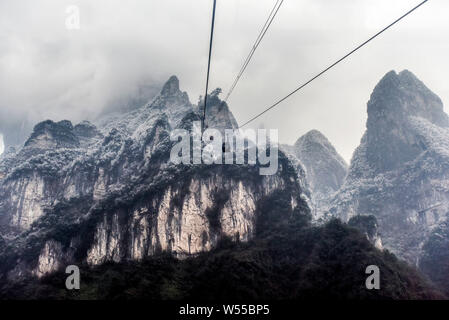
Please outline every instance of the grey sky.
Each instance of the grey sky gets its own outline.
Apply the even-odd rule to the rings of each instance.
[[[134,96],[140,84],[161,85],[173,73],[179,77],[182,89],[187,91],[193,104],[203,95],[210,23],[211,0],[84,0],[80,1],[34,0],[1,0],[0,5],[0,132],[11,132],[11,126],[22,127],[24,120],[33,123],[47,118],[72,120],[93,119],[101,112],[125,97]],[[445,82],[449,69],[449,25],[447,0],[430,0],[427,4],[382,36],[308,87],[253,123],[253,127],[279,128],[281,143],[292,143],[301,135],[314,128],[323,132],[348,162],[365,129],[366,103],[375,85],[388,70],[410,69],[447,103],[449,99],[449,88]],[[287,93],[417,4],[419,0],[286,0],[228,103],[238,121],[242,123]],[[273,5],[276,0],[218,0],[215,37],[210,85],[211,89],[219,86],[226,93]],[[70,4],[80,7],[81,29],[69,31],[65,28],[66,9]]]

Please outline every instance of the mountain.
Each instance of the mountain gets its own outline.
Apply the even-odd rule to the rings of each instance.
[[[293,161],[297,160],[304,169],[307,182],[307,188],[310,189],[311,205],[313,209],[315,219],[320,219],[320,208],[324,206],[329,198],[341,187],[347,174],[348,166],[342,157],[338,153],[334,147],[324,135],[317,130],[311,130],[297,140],[293,146],[288,146],[284,145],[283,148]]]
[[[226,102],[220,100],[219,95],[222,89],[218,88],[208,95],[208,103],[206,115],[205,125],[210,128],[219,129],[223,134],[223,129],[230,128],[236,129],[238,126],[237,122],[235,119]],[[204,106],[204,99],[200,99],[198,106]],[[199,108],[198,112],[204,112],[204,108]]]
[[[3,177],[0,181],[0,209],[1,235],[9,249],[5,251],[8,264],[1,264],[6,277],[14,280],[30,273],[40,277],[57,270],[65,264],[79,262],[96,265],[111,261],[139,260],[161,251],[168,251],[180,257],[210,250],[224,236],[247,242],[258,230],[258,216],[264,215],[259,203],[274,193],[281,191],[287,195],[291,212],[281,219],[287,219],[292,214],[308,217],[309,211],[301,196],[301,190],[294,170],[286,157],[280,154],[278,174],[271,176],[259,176],[258,165],[174,165],[169,160],[171,147],[170,132],[176,128],[192,129],[192,123],[200,119],[186,93],[179,90],[179,80],[175,77],[171,77],[154,100],[141,108],[122,115],[109,117],[97,127],[86,122],[74,126],[68,121],[54,122],[49,120],[38,124],[22,149],[2,160],[0,167]],[[213,119],[225,119],[229,109],[213,93],[208,104],[208,114],[213,125]],[[237,124],[230,113],[228,125]]]
[[[165,83],[159,95],[143,106],[122,114],[110,114],[95,124],[84,122],[74,125],[69,121],[54,122],[50,120],[37,124],[24,146],[0,158],[0,298],[90,298],[214,299],[227,298],[293,299],[310,297],[392,299],[427,299],[444,297],[413,268],[398,260],[387,251],[379,251],[368,240],[377,236],[371,220],[360,219],[350,226],[334,220],[318,227],[311,224],[311,216],[304,187],[307,183],[301,163],[291,161],[281,150],[279,154],[277,174],[259,175],[260,165],[217,165],[175,164],[170,161],[170,153],[176,142],[169,138],[174,129],[192,130],[196,121],[200,121],[201,108],[190,103],[188,95],[180,90],[178,79],[173,76]],[[215,90],[208,98],[206,125],[220,129],[236,128],[237,124],[226,103],[219,99],[219,90]],[[62,289],[65,266],[73,264],[81,267],[84,290],[72,293]],[[370,291],[365,288],[366,267],[373,264],[382,268],[385,290]],[[318,139],[321,145],[332,151],[322,140]]]
[[[345,183],[332,201],[329,211],[333,216],[341,217],[345,222],[354,215],[374,215],[377,219],[384,246],[400,257],[416,265],[420,265],[421,259],[425,256],[427,265],[431,256],[427,251],[433,246],[426,243],[435,240],[435,234],[447,221],[449,209],[449,186],[447,182],[449,177],[449,119],[444,111],[441,99],[431,91],[411,72],[405,70],[399,73],[392,71],[386,74],[375,88],[368,103],[368,117],[365,132],[359,146],[354,153]]]

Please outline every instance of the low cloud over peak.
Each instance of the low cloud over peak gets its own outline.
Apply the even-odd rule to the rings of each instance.
[[[58,120],[69,119],[76,123],[85,119],[92,120],[106,112],[128,109],[157,94],[171,74],[177,74],[193,102],[200,95],[204,95],[210,25],[211,1],[158,0],[142,1],[97,0],[76,0],[69,3],[49,0],[0,1],[0,132],[4,134],[7,145],[23,142],[37,122],[47,119]],[[366,124],[366,103],[376,83],[389,70],[410,69],[445,101],[449,100],[449,90],[445,83],[445,70],[449,67],[447,46],[444,41],[449,31],[449,22],[443,15],[449,8],[449,3],[441,1],[428,3],[397,26],[304,90],[250,125],[256,128],[263,123],[266,128],[279,128],[281,142],[292,144],[300,136],[312,129],[318,129],[329,138],[347,161],[360,140]],[[228,103],[239,124],[244,122],[340,57],[415,5],[414,0],[376,1],[344,0],[335,5],[326,0],[285,1]],[[210,88],[221,87],[226,94],[274,3],[270,0],[218,1],[210,83]],[[66,26],[68,4],[78,6],[80,15],[79,29],[68,30]]]

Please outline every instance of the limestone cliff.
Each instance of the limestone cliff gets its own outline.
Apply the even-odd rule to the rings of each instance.
[[[178,78],[172,76],[154,99],[142,107],[124,114],[109,115],[94,125],[86,121],[74,126],[69,121],[55,122],[49,120],[38,124],[24,146],[15,152],[2,157],[0,170],[4,175],[0,182],[0,209],[1,235],[6,243],[1,253],[5,263],[0,265],[3,276],[14,279],[31,274],[40,277],[73,263],[95,265],[110,261],[139,260],[165,250],[180,258],[210,250],[222,239],[227,237],[237,241],[247,241],[256,235],[259,217],[263,216],[264,208],[260,203],[277,192],[284,192],[290,205],[290,215],[309,216],[309,210],[301,196],[302,192],[297,173],[288,159],[281,152],[278,173],[272,176],[259,176],[259,165],[176,165],[170,162],[170,150],[174,143],[169,139],[172,129],[192,127],[193,121],[199,121],[198,107],[190,103],[187,93],[180,91]],[[219,129],[235,128],[237,124],[228,107],[218,97],[216,90],[211,96],[208,112],[209,125],[218,125]]]

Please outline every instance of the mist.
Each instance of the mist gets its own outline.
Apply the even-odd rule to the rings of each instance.
[[[204,91],[212,0],[160,0],[140,1],[96,0],[64,1],[2,0],[0,4],[0,133],[4,134],[6,146],[23,143],[36,123],[45,119],[78,121],[95,119],[107,112],[124,110],[151,98],[171,75],[176,74],[180,80],[182,90],[187,91],[193,104]],[[365,129],[367,101],[376,83],[390,70],[410,69],[446,103],[449,99],[449,89],[444,82],[449,68],[449,45],[446,40],[449,29],[449,20],[445,17],[449,3],[443,0],[433,0],[320,79],[250,125],[254,127],[278,128],[281,143],[293,143],[303,134],[312,129],[317,129],[327,136],[348,162]],[[344,0],[340,1],[322,0],[291,1],[286,0],[228,103],[238,122],[242,123],[285,95],[420,2],[415,0]],[[220,86],[226,94],[275,1],[269,0],[218,0],[210,84],[211,90]],[[72,30],[66,27],[67,9],[71,4],[79,7],[80,29]]]

